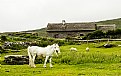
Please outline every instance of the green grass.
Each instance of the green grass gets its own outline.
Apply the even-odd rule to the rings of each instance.
[[[92,63],[88,63],[86,64],[72,65],[56,64],[55,63],[54,68],[50,68],[49,65],[47,68],[43,68],[42,65],[43,64],[37,64],[37,67],[35,68],[30,68],[29,66],[25,65],[2,65],[1,68],[1,75],[4,76],[120,76],[121,74],[121,63],[113,64],[98,64]]]
[[[100,43],[93,43],[78,45],[73,45],[61,46],[61,51],[64,52],[70,52],[70,48],[73,47],[77,48],[78,52],[86,52],[85,48],[86,50],[86,47],[88,47],[90,48],[90,52],[93,53],[98,52],[106,54],[112,54],[121,55],[121,47],[105,48],[95,48],[103,45],[107,42],[102,42]],[[109,42],[112,44],[121,45],[121,42]]]
[[[95,43],[97,44],[91,43],[87,44],[75,45],[70,45],[62,46],[60,47],[61,51],[61,56],[60,54],[58,58],[54,55],[53,60],[52,58],[52,63],[54,67],[55,68],[50,68],[48,63],[47,65],[47,68],[42,68],[43,64],[36,64],[37,67],[35,68],[30,68],[27,64],[23,65],[1,65],[1,69],[0,72],[1,76],[41,76],[39,75],[44,76],[121,76],[121,47],[105,48],[98,48],[96,47],[101,46],[107,42],[103,42],[101,43]],[[1,58],[0,60],[3,61],[5,55],[18,54],[27,55],[27,51],[28,50],[24,49],[20,51],[22,52],[13,52],[5,53],[1,54]],[[78,51],[79,52],[70,52],[70,48],[72,47],[76,47]],[[111,42],[109,43],[117,45],[121,44],[121,42],[116,42],[116,41],[115,42]],[[85,48],[88,46],[90,49],[90,51],[88,52],[86,52]]]

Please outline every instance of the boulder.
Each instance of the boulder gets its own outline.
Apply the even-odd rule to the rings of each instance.
[[[114,46],[111,44],[106,44],[102,46],[106,47],[104,48],[110,48]]]
[[[5,61],[4,59],[4,62],[8,64],[15,64],[13,65],[18,64],[28,64],[29,62],[29,56],[21,55],[8,55],[4,56]]]

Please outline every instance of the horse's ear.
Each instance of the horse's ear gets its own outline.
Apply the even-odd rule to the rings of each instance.
[[[55,42],[54,45],[56,44]]]
[[[52,45],[57,45],[55,43]]]
[[[58,43],[54,43],[57,45],[58,45]]]

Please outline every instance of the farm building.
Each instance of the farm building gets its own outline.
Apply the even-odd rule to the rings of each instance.
[[[103,32],[107,32],[109,30],[115,30],[116,29],[116,25],[114,24],[109,24],[107,25],[97,25],[97,30],[102,30]]]
[[[65,23],[65,21],[62,21],[62,23],[48,23],[47,28],[48,35],[51,37],[58,38],[73,37],[77,36],[81,36],[94,31],[96,30],[96,27],[95,23]]]
[[[63,23],[48,23],[47,28],[47,32],[49,37],[58,38],[64,38],[69,37],[82,36],[97,30],[101,30],[104,31],[110,28],[111,30],[115,28],[111,26],[112,27],[107,27],[109,26],[105,25],[101,27],[102,26],[98,26],[93,22],[91,22],[87,23],[89,22],[83,23],[66,23],[64,19],[62,22]],[[106,29],[102,29],[105,28],[106,27]]]

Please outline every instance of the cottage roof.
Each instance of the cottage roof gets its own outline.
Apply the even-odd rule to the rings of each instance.
[[[91,22],[89,23],[64,23],[66,24],[60,23],[48,23],[47,27],[47,31],[77,31],[90,30],[96,30],[95,25],[96,24]]]

